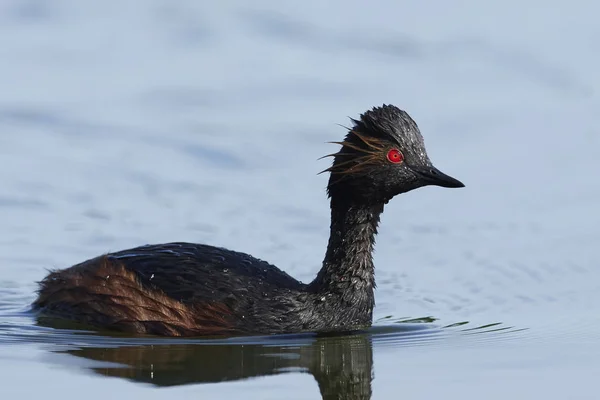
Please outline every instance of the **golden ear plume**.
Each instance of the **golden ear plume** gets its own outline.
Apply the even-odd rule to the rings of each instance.
[[[375,164],[383,161],[385,145],[382,141],[376,138],[368,137],[354,130],[349,131],[367,146],[364,147],[346,140],[340,142],[336,141],[327,143],[337,144],[350,149],[356,150],[360,154],[352,153],[340,152],[329,154],[319,158],[322,159],[327,157],[348,156],[353,158],[343,162],[339,162],[324,170],[318,173],[330,172],[333,174],[343,174],[358,173],[365,169],[366,166]]]

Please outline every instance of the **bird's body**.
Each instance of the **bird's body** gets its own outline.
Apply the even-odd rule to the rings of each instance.
[[[33,306],[43,315],[69,319],[105,329],[171,336],[230,335],[304,332],[347,331],[368,327],[372,321],[375,283],[372,253],[379,220],[385,204],[395,195],[429,184],[450,187],[462,187],[461,183],[443,174],[433,167],[426,155],[420,132],[408,114],[392,106],[385,106],[366,112],[348,134],[339,153],[335,153],[328,190],[331,201],[331,233],[323,265],[317,277],[311,283],[302,283],[271,264],[246,254],[202,244],[178,243],[147,245],[99,256],[66,269],[52,272],[40,283],[39,295]]]

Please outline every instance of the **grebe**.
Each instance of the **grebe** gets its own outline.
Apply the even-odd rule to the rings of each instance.
[[[455,188],[464,187],[461,182],[439,171],[429,160],[419,128],[408,114],[394,106],[384,105],[364,112],[348,132],[338,152],[330,155],[333,159],[332,166],[324,171],[330,173],[327,189],[331,211],[330,236],[322,267],[313,281],[305,285],[271,264],[246,254],[204,244],[174,243],[147,245],[99,256],[66,269],[52,271],[41,282],[33,307],[40,315],[70,320],[103,329],[135,333],[170,336],[239,335],[359,330],[371,326],[375,285],[372,255],[378,224],[385,205],[396,195],[427,185]]]

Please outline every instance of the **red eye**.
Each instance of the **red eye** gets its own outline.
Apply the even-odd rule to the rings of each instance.
[[[397,149],[395,148],[391,148],[387,154],[387,159],[392,163],[398,163],[402,162],[404,158],[402,153]]]

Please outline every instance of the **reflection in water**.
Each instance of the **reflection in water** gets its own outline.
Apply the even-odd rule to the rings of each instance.
[[[317,335],[313,333],[293,335],[278,335],[220,338],[169,338],[149,336],[137,336],[88,330],[69,321],[50,319],[37,320],[30,310],[18,310],[12,303],[2,308],[2,289],[0,289],[0,344],[44,344],[49,351],[92,360],[91,363],[75,363],[78,368],[89,368],[95,373],[108,377],[118,377],[135,382],[150,384],[159,387],[233,381],[292,372],[310,373],[316,379],[323,399],[370,399],[373,374],[373,347],[398,349],[402,347],[433,346],[447,346],[449,342],[445,340],[463,338],[469,343],[495,341],[524,336],[527,327],[516,327],[497,322],[475,324],[467,320],[439,326],[435,317],[404,318],[384,317],[368,330],[349,334]],[[67,364],[72,364],[74,359],[67,356]]]
[[[317,382],[323,399],[371,399],[372,365],[372,349],[371,336],[367,334],[332,337],[316,337],[312,342],[301,345],[291,344],[201,344],[152,345],[106,348],[95,348],[89,347],[66,351],[66,353],[98,361],[117,363],[128,366],[95,367],[91,368],[99,374],[152,384],[158,386],[167,386],[228,381],[291,372],[307,372],[313,375]]]

